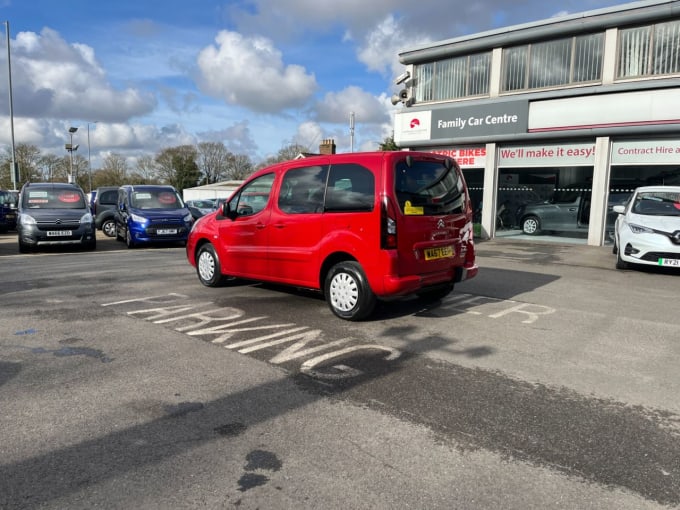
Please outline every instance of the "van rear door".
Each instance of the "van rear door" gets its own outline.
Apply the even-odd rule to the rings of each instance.
[[[462,234],[468,226],[470,211],[469,201],[462,173],[453,160],[420,155],[415,157],[406,156],[396,161],[393,167],[395,194],[400,214],[397,215],[398,269],[400,276],[417,275],[426,278],[428,274],[450,271],[452,279],[455,267],[464,265],[466,244],[461,242]]]

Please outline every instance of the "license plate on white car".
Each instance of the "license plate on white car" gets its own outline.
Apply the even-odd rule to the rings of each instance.
[[[158,235],[176,235],[177,233],[177,229],[158,229],[157,232]]]
[[[47,236],[50,237],[57,237],[70,236],[72,235],[72,231],[68,230],[49,230],[51,231],[47,231]]]
[[[658,266],[673,267],[680,267],[680,259],[672,259],[662,258],[658,259]]]

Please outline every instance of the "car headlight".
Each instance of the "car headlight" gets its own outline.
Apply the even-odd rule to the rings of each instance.
[[[147,221],[147,219],[143,217],[137,215],[133,213],[131,213],[130,216],[133,221],[139,223],[146,223]]]
[[[92,223],[93,219],[91,213],[85,213],[80,219],[80,223],[83,224],[87,224]]]
[[[192,222],[193,218],[191,214],[192,213],[190,213],[183,217],[183,221],[187,223],[188,223]]]
[[[629,227],[634,234],[651,233],[653,233],[653,230],[647,227],[642,226],[634,224],[628,224]]]
[[[36,220],[31,216],[27,214],[20,214],[18,217],[19,224],[20,223],[27,225],[34,225],[36,224]]]

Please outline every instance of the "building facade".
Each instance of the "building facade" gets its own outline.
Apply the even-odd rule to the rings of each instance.
[[[601,245],[609,243],[615,215],[612,206],[624,202],[635,187],[647,184],[680,184],[680,0],[654,0],[631,3],[452,39],[400,52],[399,59],[407,68],[396,82],[403,87],[391,102],[402,105],[394,119],[394,140],[400,148],[450,154],[460,163],[469,186],[482,237],[514,236],[519,239],[540,239]]]

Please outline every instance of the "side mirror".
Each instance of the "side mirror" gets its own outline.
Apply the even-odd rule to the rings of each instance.
[[[625,206],[623,205],[616,205],[612,207],[613,212],[620,214],[623,214],[625,210]]]
[[[229,201],[226,201],[221,204],[220,213],[223,217],[230,218],[228,219],[234,220],[237,216],[236,212],[231,210]]]

